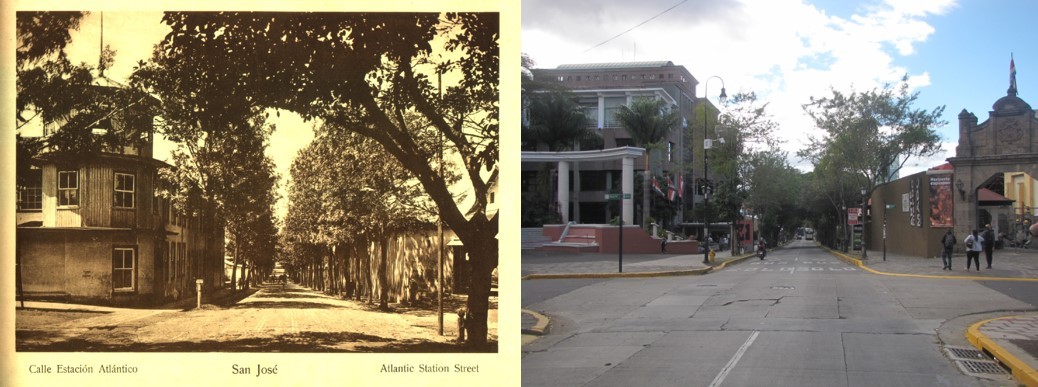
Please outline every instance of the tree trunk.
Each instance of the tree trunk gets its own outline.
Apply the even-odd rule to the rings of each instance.
[[[371,254],[370,243],[365,242],[364,265],[365,290],[367,297],[367,303],[369,304],[373,303],[373,286],[371,272],[371,261],[372,263]]]
[[[255,266],[254,259],[252,259],[253,254],[250,254],[250,257],[242,260],[243,264],[243,289],[246,290],[250,289],[250,282],[253,278],[253,273]],[[247,270],[245,269],[247,266]]]
[[[380,249],[379,256],[378,277],[380,294],[379,297],[379,308],[382,310],[388,310],[389,283],[387,271],[388,261],[388,241],[386,236],[382,235],[379,239],[379,245]]]
[[[497,239],[491,238],[480,245],[469,247],[471,273],[469,277],[468,297],[467,304],[468,314],[466,324],[466,345],[472,348],[482,349],[487,345],[489,297],[491,288],[491,273],[497,266]]]
[[[240,254],[240,237],[239,233],[235,233],[234,237],[235,242],[234,257],[232,261],[232,272],[231,285],[232,289],[237,290],[239,289],[237,281],[238,266]]]

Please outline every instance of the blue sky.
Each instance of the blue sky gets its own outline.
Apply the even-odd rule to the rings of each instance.
[[[937,165],[953,155],[957,134],[957,114],[964,108],[985,120],[993,102],[1007,93],[1011,52],[1015,56],[1019,96],[1038,108],[1038,28],[1034,25],[1038,2],[999,0],[994,1],[918,0],[895,1],[787,0],[712,1],[708,0],[578,1],[530,0],[523,1],[522,48],[543,68],[565,63],[670,60],[686,67],[701,81],[715,75],[722,77],[729,94],[738,91],[754,91],[767,102],[790,154],[804,145],[807,136],[818,134],[799,107],[811,97],[828,95],[828,88],[865,90],[891,83],[908,74],[913,89],[921,94],[915,106],[929,110],[944,105],[947,125],[937,129],[948,151],[926,160],[909,160],[902,175]],[[588,49],[680,2],[677,7],[630,32],[596,48]],[[804,170],[810,166],[794,158],[790,161]],[[711,95],[719,88],[716,81],[710,82]],[[702,84],[696,95],[703,97]]]

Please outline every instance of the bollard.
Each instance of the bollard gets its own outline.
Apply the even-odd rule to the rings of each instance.
[[[463,307],[457,310],[458,320],[457,319],[458,325],[458,335],[459,333],[458,342],[465,343],[465,331],[467,315],[467,309]]]
[[[203,279],[199,278],[200,279],[196,279],[196,286],[197,304],[196,308],[201,308],[202,290]]]

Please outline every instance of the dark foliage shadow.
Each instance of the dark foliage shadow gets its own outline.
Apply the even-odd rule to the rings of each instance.
[[[295,301],[256,301],[252,302],[242,303],[233,306],[231,309],[246,309],[250,308],[255,309],[284,308],[307,309],[339,309],[344,307],[335,305],[317,302]]]
[[[199,342],[184,341],[163,343],[123,343],[79,337],[56,343],[37,345],[20,344],[26,339],[45,337],[49,333],[42,331],[18,331],[16,349],[22,352],[295,352],[306,353],[339,352],[436,353],[453,352],[497,352],[497,342],[488,343],[487,347],[473,348],[461,344],[432,342],[421,340],[405,340],[399,341],[389,338],[353,332],[304,332],[280,335],[272,338],[251,338],[223,341],[208,340]],[[341,344],[364,343],[352,348],[342,348]]]
[[[321,295],[312,293],[292,292],[287,292],[285,293],[266,293],[261,296],[264,298],[274,298],[297,299],[324,299],[329,297]]]

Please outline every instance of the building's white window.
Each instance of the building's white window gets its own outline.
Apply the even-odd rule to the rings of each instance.
[[[134,273],[135,265],[135,252],[134,248],[127,247],[113,248],[112,263],[112,281],[113,289],[119,291],[134,290],[135,282],[134,284],[135,277]]]
[[[58,171],[58,179],[57,183],[58,189],[58,206],[75,206],[79,205],[79,199],[78,194],[79,186],[78,171],[70,170]]]
[[[115,173],[115,181],[114,204],[116,208],[134,208],[135,204],[135,176],[131,174],[119,173]]]
[[[18,186],[18,210],[24,210],[33,211],[42,209],[42,169],[30,169],[24,180],[24,186]]]

